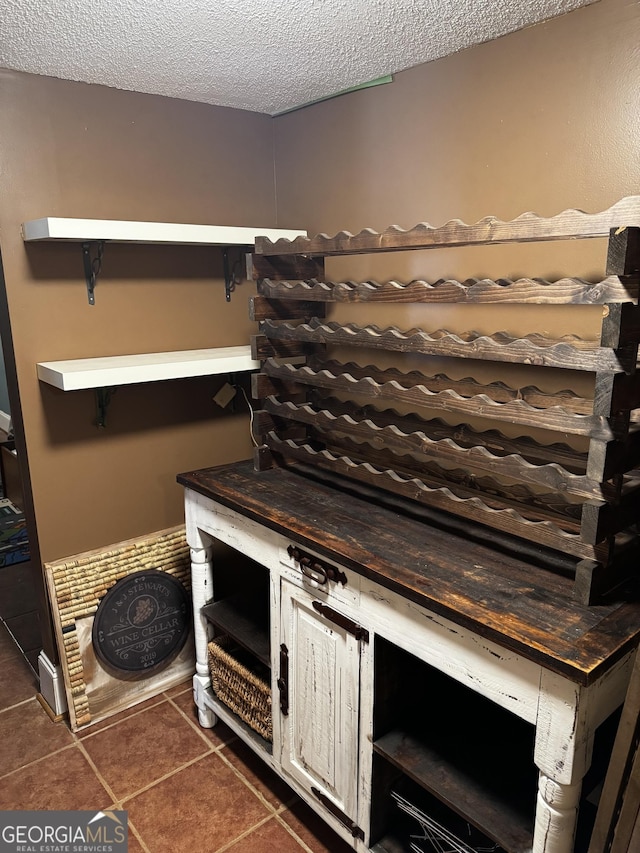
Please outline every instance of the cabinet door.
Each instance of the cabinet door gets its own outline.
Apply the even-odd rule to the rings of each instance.
[[[361,634],[350,620],[304,590],[282,579],[281,596],[281,670],[281,690],[288,695],[288,709],[282,720],[282,769],[317,797],[339,819],[353,830],[357,804],[358,754],[358,718]]]

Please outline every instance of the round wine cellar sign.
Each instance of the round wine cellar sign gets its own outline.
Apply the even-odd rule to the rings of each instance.
[[[157,570],[136,572],[121,579],[108,591],[100,603],[95,615],[92,632],[93,647],[98,658],[102,663],[125,674],[147,673],[169,663],[179,652],[185,644],[190,628],[190,603],[187,591],[180,581],[167,573]]]

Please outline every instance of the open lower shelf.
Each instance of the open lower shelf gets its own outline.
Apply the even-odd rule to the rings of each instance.
[[[271,764],[270,758],[273,750],[272,743],[264,739],[223,703],[219,701],[211,689],[207,689],[203,694],[206,706],[224,723],[264,760]]]
[[[270,669],[270,645],[268,615],[268,600],[261,596],[251,596],[238,595],[207,604],[202,609],[203,615],[223,633],[229,636],[258,659],[261,663]]]
[[[306,236],[306,231],[291,229],[278,229],[259,227],[245,227],[155,222],[49,217],[24,222],[22,226],[24,242],[45,241],[108,241],[130,243],[213,245],[225,246],[254,244],[256,237],[263,236],[273,241],[281,238],[294,239],[299,236]]]
[[[484,774],[479,775],[461,761],[443,757],[439,750],[430,746],[422,739],[408,732],[393,730],[374,742],[374,751],[400,770],[408,777],[511,853],[526,853],[531,850],[533,835],[533,808],[535,800],[535,784],[531,791],[519,790],[513,774],[502,775],[503,768],[487,767]],[[495,783],[501,781],[503,790],[496,789]]]
[[[468,824],[507,853],[530,853],[533,841],[538,775],[533,759],[535,730],[532,725],[398,647],[377,636],[375,648],[375,704],[373,749],[374,753],[371,833],[374,843],[384,842],[379,850],[386,850],[399,821],[398,806],[391,792],[411,791],[407,799],[427,814],[449,827],[455,835],[461,825],[464,835]]]
[[[102,388],[123,385],[254,370],[259,368],[259,363],[251,358],[250,346],[232,346],[207,349],[80,359],[37,363],[38,378],[44,382],[65,391]]]

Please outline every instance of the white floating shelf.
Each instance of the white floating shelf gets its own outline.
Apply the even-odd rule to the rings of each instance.
[[[186,244],[217,245],[224,246],[253,244],[257,236],[264,236],[273,241],[281,238],[294,239],[299,236],[307,236],[307,232],[300,230],[171,223],[48,217],[25,222],[22,226],[23,239],[27,242],[40,241],[107,241],[131,243]]]
[[[208,349],[82,359],[37,363],[37,373],[40,380],[65,391],[106,388],[123,385],[254,370],[259,368],[260,364],[251,358],[250,346],[232,346]]]

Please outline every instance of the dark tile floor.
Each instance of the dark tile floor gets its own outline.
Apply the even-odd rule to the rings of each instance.
[[[0,623],[0,809],[87,809],[122,808],[128,811],[130,830],[129,853],[224,853],[345,853],[350,849],[295,794],[222,724],[205,731],[197,724],[189,682],[185,683],[107,721],[74,734],[64,722],[52,723],[36,698],[37,684],[32,670],[2,620]]]

